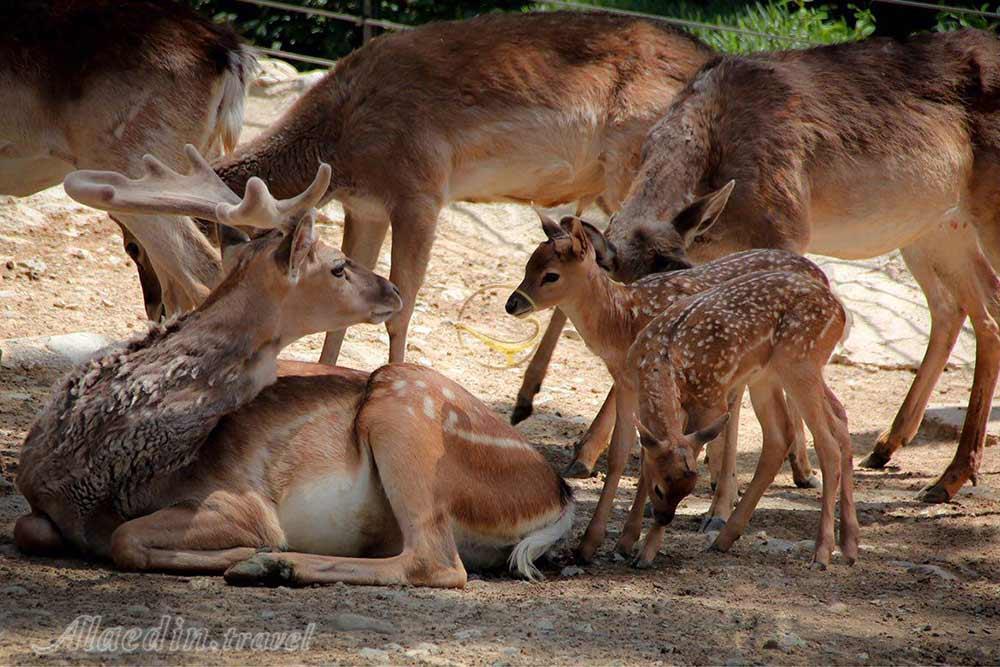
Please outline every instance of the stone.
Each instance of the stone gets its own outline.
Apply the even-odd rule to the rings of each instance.
[[[570,565],[563,568],[559,574],[563,577],[571,577],[578,576],[584,574],[584,570],[579,567],[574,565]]]
[[[455,639],[460,640],[466,640],[480,637],[483,635],[483,631],[478,628],[470,628],[458,631],[454,635]]]
[[[0,588],[0,596],[20,595],[24,595],[28,593],[28,591],[25,587],[15,584],[13,584]]]
[[[922,575],[935,576],[946,581],[954,581],[958,580],[958,577],[950,572],[938,566],[930,564],[921,564],[908,568],[908,571],[912,573]]]
[[[276,614],[273,610],[265,609],[260,612],[260,616],[262,620],[270,620],[274,618]]]
[[[113,341],[99,334],[87,332],[77,332],[63,335],[16,338],[0,340],[0,364],[3,368],[18,369],[46,368],[56,370],[66,370],[89,359]]]
[[[383,663],[388,663],[390,659],[389,653],[383,650],[369,647],[366,647],[361,649],[358,653],[361,657],[372,662]]]
[[[334,615],[331,621],[334,629],[340,631],[369,631],[384,634],[391,634],[395,633],[396,629],[391,623],[377,619],[349,612],[345,612]]]
[[[534,627],[542,631],[551,631],[555,629],[555,624],[551,618],[542,618],[535,622]]]
[[[149,613],[149,608],[144,605],[140,604],[136,604],[126,607],[126,613],[132,616],[140,616],[145,615]]]

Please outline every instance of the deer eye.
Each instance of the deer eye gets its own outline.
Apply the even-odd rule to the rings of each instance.
[[[654,492],[658,499],[662,500],[664,498],[664,494],[661,488],[657,485],[658,486],[654,486]]]
[[[339,262],[332,267],[331,272],[332,275],[337,278],[342,278],[345,273],[345,262]]]
[[[541,284],[553,283],[559,280],[560,276],[559,273],[549,272],[544,275],[542,279]]]

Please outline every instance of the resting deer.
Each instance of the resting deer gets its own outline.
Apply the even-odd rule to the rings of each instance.
[[[184,177],[147,156],[145,175],[136,181],[111,172],[74,172],[65,183],[72,197],[114,212],[121,206],[208,219],[222,224],[281,230],[225,247],[226,277],[200,307],[78,367],[58,387],[32,427],[23,446],[17,483],[32,509],[15,523],[15,543],[26,553],[57,553],[68,549],[111,560],[122,569],[223,574],[235,582],[279,580],[297,584],[332,582],[463,586],[467,567],[491,567],[509,560],[511,568],[530,578],[539,574],[532,563],[569,529],[573,507],[568,489],[541,456],[512,429],[461,388],[431,370],[412,366],[385,367],[372,374],[318,365],[277,363],[278,351],[302,335],[363,322],[382,323],[402,307],[398,289],[315,238],[313,209],[328,187],[331,170],[323,164],[311,186],[293,198],[275,201],[261,180],[250,179],[243,199],[236,198],[192,147],[187,148],[194,170]],[[296,550],[304,553],[254,554],[261,547]]]
[[[822,370],[845,331],[846,312],[829,288],[812,276],[800,273],[765,272],[751,274],[681,300],[651,322],[639,335],[628,354],[633,391],[638,391],[639,422],[643,452],[639,489],[621,540],[630,547],[640,532],[646,495],[652,499],[655,523],[647,535],[636,564],[647,567],[658,552],[667,525],[672,521],[678,503],[694,489],[698,478],[696,461],[703,445],[716,438],[729,420],[727,399],[733,389],[749,385],[752,403],[763,432],[762,452],[751,483],[713,544],[724,552],[741,535],[759,499],[773,479],[793,441],[794,429],[785,396],[805,420],[813,436],[823,478],[822,509],[813,562],[824,569],[829,563],[834,543],[834,509],[840,491],[840,549],[850,564],[858,555],[858,525],[853,497],[851,444],[846,412],[823,379]]]
[[[647,324],[678,300],[755,271],[778,270],[793,272],[826,285],[826,277],[816,265],[797,254],[780,251],[754,251],[731,256],[690,270],[654,275],[627,286],[614,282],[600,265],[606,260],[607,246],[601,231],[575,217],[565,217],[560,224],[539,213],[548,242],[541,243],[528,260],[523,281],[507,300],[506,312],[519,317],[542,309],[558,307],[566,313],[589,348],[602,359],[616,383],[588,435],[611,429],[600,422],[610,422],[614,428],[606,478],[601,498],[578,552],[580,559],[590,562],[604,538],[613,500],[634,442],[634,397],[630,391],[623,396],[618,392],[619,382],[631,386],[626,358],[631,344]],[[726,447],[711,454],[713,478],[718,481],[715,497],[706,519],[706,528],[725,522],[736,499],[735,458],[736,428],[738,420],[733,420]],[[605,439],[584,438],[564,476],[588,476],[603,448]],[[796,438],[796,449],[788,451],[797,485],[815,485],[803,438]],[[731,410],[738,411],[743,390],[734,391]]]
[[[183,146],[190,142],[205,153],[217,154],[235,147],[243,123],[244,93],[255,69],[254,58],[233,32],[200,17],[187,6],[170,0],[143,0],[139,2],[52,0],[3,3],[0,9],[0,139],[0,194],[26,196],[57,184],[73,169],[108,169],[136,176],[141,172],[141,155],[151,152],[175,167],[183,163]],[[147,315],[153,319],[191,309],[204,299],[222,271],[218,255],[192,221],[120,214],[114,218],[123,227],[125,249],[138,266]]]
[[[366,266],[374,266],[388,227],[393,229],[390,279],[399,286],[404,301],[402,312],[388,323],[391,362],[404,360],[406,334],[417,293],[424,279],[440,210],[451,201],[507,201],[548,205],[576,201],[616,210],[638,166],[641,141],[689,76],[711,56],[711,51],[691,36],[660,24],[609,14],[562,12],[529,14],[487,15],[466,21],[433,23],[410,31],[379,37],[343,59],[269,130],[215,165],[218,174],[238,193],[250,176],[261,175],[279,196],[303,189],[319,158],[333,165],[333,178],[328,196],[341,202],[345,209],[344,253]],[[331,364],[337,359],[344,332],[328,335],[320,360]]]
[[[1000,191],[1000,116],[996,111],[1000,82],[1000,41],[979,30],[917,36],[905,42],[880,39],[785,53],[716,58],[694,77],[647,139],[641,170],[622,209],[613,217],[606,234],[616,251],[611,262],[619,279],[629,280],[678,263],[701,262],[743,249],[768,247],[854,258],[873,257],[898,248],[926,296],[931,313],[930,343],[915,380],[890,430],[880,436],[873,452],[861,465],[880,469],[895,450],[915,437],[930,396],[966,317],[971,319],[977,342],[975,379],[957,453],[945,473],[919,495],[926,502],[945,502],[975,475],[982,458],[985,430],[1000,366],[1000,279],[1000,219],[996,204]],[[732,195],[722,186],[735,179]]]

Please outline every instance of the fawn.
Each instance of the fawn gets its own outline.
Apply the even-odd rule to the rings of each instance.
[[[680,300],[642,330],[628,353],[628,363],[638,397],[639,422],[643,455],[638,493],[623,534],[623,541],[634,543],[641,528],[644,497],[651,497],[655,520],[644,541],[636,564],[647,567],[658,552],[667,525],[672,521],[678,503],[694,489],[698,475],[695,461],[703,445],[716,437],[729,419],[727,398],[734,387],[749,386],[752,404],[763,431],[762,451],[753,479],[712,546],[726,551],[742,533],[756,505],[777,472],[793,438],[793,424],[785,397],[804,419],[813,437],[822,473],[822,513],[812,562],[823,569],[829,564],[834,542],[834,512],[838,488],[840,493],[840,547],[849,564],[855,562],[858,552],[858,527],[853,496],[852,452],[846,412],[823,378],[823,367],[846,331],[846,310],[825,284],[809,276],[790,272],[757,272]]]
[[[244,199],[236,198],[192,147],[187,148],[194,170],[183,176],[147,156],[145,177],[135,180],[108,172],[76,172],[67,179],[68,192],[109,211],[125,205],[151,212],[198,216],[218,223],[279,230],[226,246],[227,276],[198,308],[78,367],[60,384],[30,430],[22,450],[17,481],[32,510],[15,524],[15,542],[26,553],[61,553],[73,548],[84,555],[109,558],[122,569],[225,574],[230,582],[406,584],[455,587],[466,583],[466,568],[487,568],[505,564],[530,579],[540,575],[533,562],[570,528],[573,512],[571,492],[539,453],[479,401],[435,371],[407,365],[386,366],[372,374],[320,365],[277,362],[278,351],[302,335],[363,322],[382,323],[402,307],[394,285],[320,242],[314,234],[314,207],[328,188],[330,169],[323,164],[311,186],[294,198],[276,201],[261,180],[250,179]],[[254,554],[259,547],[300,552]]]
[[[749,251],[694,268],[654,275],[629,285],[617,284],[601,266],[609,252],[601,231],[575,217],[564,217],[560,224],[539,213],[547,241],[539,245],[528,260],[523,281],[506,302],[507,313],[519,316],[541,309],[558,307],[569,316],[589,349],[603,360],[615,383],[599,415],[578,447],[573,461],[564,474],[581,476],[590,472],[606,441],[603,435],[614,425],[606,480],[600,502],[578,552],[582,561],[590,560],[604,538],[606,520],[634,438],[634,399],[627,364],[628,349],[644,326],[671,306],[674,301],[752,272],[771,270],[790,271],[826,286],[827,278],[815,264],[796,254],[783,251]],[[737,493],[735,482],[735,447],[725,447],[723,453],[709,456],[714,478],[720,482],[706,521],[719,523],[727,518]],[[797,485],[811,486],[813,482],[803,438],[796,438],[797,448],[790,456]],[[742,389],[734,395],[733,410],[738,410]],[[736,420],[728,439],[735,443]]]

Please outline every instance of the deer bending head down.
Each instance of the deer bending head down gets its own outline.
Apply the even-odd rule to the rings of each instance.
[[[846,311],[826,285],[804,275],[781,272],[754,273],[679,301],[645,328],[629,351],[629,365],[636,379],[643,458],[637,499],[651,497],[655,519],[638,558],[639,565],[648,565],[658,552],[666,526],[672,521],[678,503],[694,490],[698,477],[696,461],[703,446],[720,435],[728,420],[729,397],[733,388],[749,384],[753,406],[763,432],[762,453],[752,481],[713,546],[724,551],[740,536],[764,490],[769,486],[792,443],[793,425],[785,396],[804,418],[813,436],[823,475],[822,511],[814,555],[816,565],[827,567],[834,544],[834,511],[839,490],[841,550],[851,564],[857,557],[858,526],[853,499],[851,444],[845,411],[823,379],[822,370],[845,331]],[[636,530],[635,521],[635,511],[625,532]]]
[[[996,109],[1000,94],[1000,40],[988,32],[966,30],[917,36],[902,42],[880,39],[781,53],[716,58],[695,75],[651,132],[643,148],[643,164],[620,211],[612,219],[606,235],[615,249],[613,264],[619,278],[628,280],[677,262],[703,262],[744,248],[769,247],[855,259],[875,256],[898,249],[927,297],[931,316],[930,341],[920,369],[890,429],[882,434],[863,466],[878,468],[916,435],[930,396],[967,316],[976,333],[976,371],[959,446],[951,465],[918,496],[928,502],[945,502],[975,475],[982,459],[987,420],[1000,369],[1000,277],[1000,215],[995,204],[1000,194],[1000,136]]]
[[[507,300],[506,311],[518,317],[543,308],[559,307],[572,321],[588,347],[604,361],[615,383],[600,413],[577,448],[574,460],[563,474],[570,476],[588,476],[607,442],[607,435],[612,429],[609,469],[600,503],[579,550],[580,559],[589,560],[603,541],[605,526],[617,486],[634,441],[634,383],[626,361],[629,348],[646,325],[681,298],[701,292],[752,272],[781,270],[827,285],[827,278],[815,264],[795,253],[773,250],[750,251],[736,254],[687,270],[654,275],[626,286],[613,281],[607,273],[610,248],[599,230],[575,217],[565,217],[559,224],[539,213],[548,240],[537,247],[527,262],[523,281]],[[719,482],[706,521],[706,526],[726,520],[737,495],[735,472],[736,420],[723,446],[711,453],[713,480]],[[796,483],[802,487],[816,484],[810,470],[804,436],[795,438],[795,448],[788,453]],[[636,537],[624,532],[617,549],[629,555]],[[741,386],[732,392],[732,409],[738,411],[743,392]]]
[[[82,201],[105,209],[194,215],[228,225],[277,228],[255,239],[227,245],[224,259],[227,275],[199,308],[79,367],[62,382],[32,427],[23,447],[17,483],[32,509],[15,523],[15,543],[27,553],[58,553],[68,549],[113,560],[119,568],[194,573],[224,573],[233,582],[412,584],[461,587],[468,568],[509,567],[530,579],[540,575],[532,563],[567,532],[574,512],[570,492],[542,457],[512,429],[461,388],[428,369],[396,365],[368,375],[338,368],[276,361],[279,350],[298,337],[333,327],[387,320],[402,306],[395,286],[315,239],[313,207],[328,187],[330,171],[324,164],[304,193],[277,201],[260,180],[251,179],[241,200],[230,192],[193,148],[187,149],[193,170],[184,176],[147,157],[144,177],[134,180],[109,172],[78,172],[67,179],[67,191]],[[257,554],[264,547],[301,553]]]

